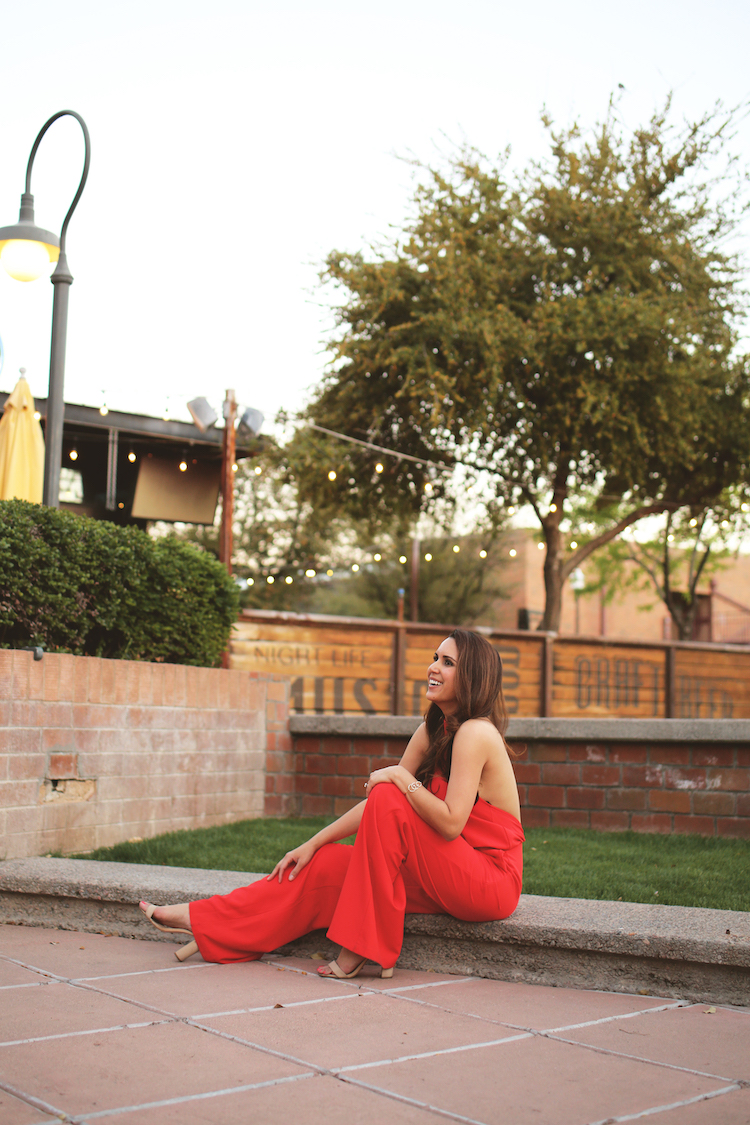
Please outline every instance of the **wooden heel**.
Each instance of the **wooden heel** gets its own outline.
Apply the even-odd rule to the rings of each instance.
[[[382,968],[380,973],[381,979],[389,979],[393,977],[394,967],[388,968]]]
[[[183,962],[194,954],[199,952],[197,942],[193,940],[180,948],[175,953],[176,958],[181,962]]]

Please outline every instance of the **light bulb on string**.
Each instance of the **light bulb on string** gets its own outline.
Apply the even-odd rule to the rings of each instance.
[[[332,577],[333,575],[333,571],[332,569],[328,569],[326,572],[326,573],[328,577]]]
[[[381,463],[377,463],[375,467],[375,472],[379,474],[381,474],[384,470],[384,465]]]
[[[273,575],[268,575],[266,580],[268,585],[273,585],[275,580]]]
[[[309,578],[315,577],[316,576],[316,572],[313,568],[308,568],[305,572],[305,576]]]
[[[186,472],[188,468],[187,462],[183,460],[183,461],[180,462],[179,467],[179,471],[182,472]]]
[[[78,458],[78,454],[77,450],[74,449],[69,452],[69,457],[71,461],[76,461]]]
[[[399,558],[399,563],[404,564],[408,561],[405,555],[401,555]]]
[[[359,569],[359,565],[355,563],[356,564],[352,564],[351,568],[354,573],[358,572],[360,568]]]
[[[544,550],[546,545],[542,542],[538,542],[537,546],[539,550]]]
[[[515,558],[517,554],[517,553],[516,549],[512,549],[508,552],[511,558]]]
[[[549,508],[550,512],[556,512],[557,510],[557,505],[554,503],[552,503]]]
[[[128,461],[133,464],[136,460],[136,453],[131,450],[128,454]]]
[[[293,577],[289,575],[285,577],[285,583],[288,584],[292,584],[293,582]]]
[[[460,551],[460,547],[458,544],[454,544],[452,549],[454,553],[459,553]]]
[[[433,557],[431,553],[426,553],[424,556],[425,561],[430,562],[432,561]]]
[[[247,585],[249,586],[253,586],[254,584],[254,579],[252,578],[248,578],[247,581]]]
[[[487,558],[487,551],[483,549],[479,553],[479,557],[483,559]]]
[[[334,470],[330,470],[328,473],[328,480],[332,482],[336,480],[337,476],[336,472]]]
[[[255,465],[254,470],[255,475],[261,475],[262,471],[262,470],[260,466],[256,466]]]
[[[374,561],[378,562],[381,561],[382,557],[380,553],[376,553],[373,557]]]
[[[576,541],[572,541],[570,544],[571,549],[576,550],[578,545]]]
[[[232,472],[237,472],[239,467],[237,463],[233,463],[232,468]]]
[[[511,505],[508,509],[508,513],[511,515],[515,514],[515,507]]]

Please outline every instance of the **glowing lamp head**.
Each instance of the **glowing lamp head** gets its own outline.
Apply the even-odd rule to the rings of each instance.
[[[47,245],[37,241],[22,239],[11,239],[5,242],[0,253],[0,262],[7,273],[16,280],[24,282],[32,281],[49,272],[51,260]]]
[[[188,468],[187,462],[183,460],[183,461],[180,462],[179,467],[180,472],[186,472]]]

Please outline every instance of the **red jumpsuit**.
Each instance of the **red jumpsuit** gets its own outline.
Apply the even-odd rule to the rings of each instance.
[[[392,783],[380,783],[368,797],[354,847],[325,844],[293,881],[264,879],[227,894],[190,903],[191,928],[204,960],[222,963],[253,960],[313,930],[326,927],[329,939],[387,968],[393,966],[401,953],[405,913],[445,913],[466,921],[491,921],[505,918],[515,910],[521,892],[523,831],[520,822],[512,815],[478,798],[460,837],[447,842],[415,812],[405,795]],[[444,800],[448,783],[436,776],[428,788]]]

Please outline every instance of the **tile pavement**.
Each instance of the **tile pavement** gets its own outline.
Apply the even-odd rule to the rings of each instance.
[[[318,979],[314,961],[270,956],[260,963],[212,966],[196,958],[178,965],[169,945],[96,934],[6,925],[0,927],[0,1122],[4,1125],[39,1125],[60,1120],[81,1125],[232,1125],[242,1122],[342,1125],[428,1125],[453,1121],[481,1125],[588,1125],[643,1120],[655,1125],[742,1125],[750,1124],[750,1010],[647,996],[573,990],[397,969],[391,981],[364,974],[353,983]]]

